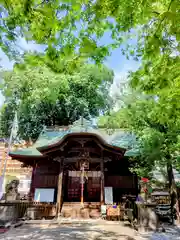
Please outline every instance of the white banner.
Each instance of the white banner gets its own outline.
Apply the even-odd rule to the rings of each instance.
[[[106,187],[104,188],[105,198],[105,204],[113,204],[113,188],[111,187]]]

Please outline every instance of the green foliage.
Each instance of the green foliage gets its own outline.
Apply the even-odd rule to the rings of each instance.
[[[127,129],[129,126],[127,121],[124,117],[124,109],[121,109],[121,111],[111,113],[109,116],[103,116],[99,117],[98,124],[98,125],[100,128],[115,129]]]
[[[136,59],[142,56],[145,61],[159,56],[161,52],[169,54],[173,51],[178,51],[180,35],[179,27],[180,21],[180,7],[179,0],[125,0],[121,3],[116,0],[96,0],[98,1],[82,0],[77,1],[69,0],[64,1],[56,0],[46,1],[40,0],[36,1],[32,0],[1,0],[0,7],[2,19],[0,25],[2,34],[0,40],[1,46],[5,52],[14,56],[14,47],[12,47],[14,41],[21,35],[28,41],[34,40],[37,43],[47,45],[46,56],[49,61],[57,61],[65,56],[71,56],[76,52],[80,58],[90,58],[98,63],[110,54],[111,49],[116,48],[124,42],[134,37],[138,39],[138,44],[134,50],[129,44],[125,50],[128,50],[129,55]],[[112,44],[102,45],[99,40],[103,37],[106,32],[110,32],[112,39]]]
[[[130,117],[127,114],[127,108],[129,108],[130,107],[132,103],[136,102],[141,95],[141,100],[142,98],[142,94],[139,93],[141,92],[134,91],[128,87],[129,84],[126,84],[119,87],[119,93],[118,91],[114,97],[113,95],[113,99],[114,105],[111,107],[114,107],[114,109],[111,108],[111,111],[109,115],[104,115],[100,117],[99,116],[98,123],[99,127],[111,129],[122,129],[129,130],[130,126],[128,117]],[[120,109],[121,110],[115,110],[115,108]]]
[[[0,111],[0,124],[1,122],[0,127],[0,138],[3,138],[3,134],[2,123],[2,115]]]
[[[154,99],[150,101],[146,101],[143,109],[144,114],[142,114],[143,118],[150,128],[156,130],[159,135],[160,133],[163,139],[164,137],[164,142],[158,141],[161,147],[159,153],[160,157],[159,157],[161,165],[163,162],[164,164],[171,163],[177,167],[180,165],[177,156],[180,155],[179,151],[180,137],[180,109],[179,105],[180,93],[179,86],[180,88],[180,70],[179,66],[180,60],[179,56],[169,57],[166,55],[159,56],[159,60],[148,66],[145,63],[138,71],[131,75],[131,83],[133,87],[139,89],[147,95],[152,94]],[[147,106],[152,103],[151,107]],[[140,103],[141,108],[143,103]],[[137,109],[138,104],[135,108]],[[141,126],[143,126],[142,123],[141,121]]]
[[[180,90],[179,65],[180,61],[178,56],[180,47],[179,43],[180,37],[180,5],[179,0],[125,0],[121,3],[116,0],[98,0],[96,1],[84,0],[75,1],[71,0],[55,1],[1,0],[0,5],[2,19],[0,23],[1,33],[0,43],[3,50],[10,55],[17,56],[12,43],[18,39],[18,36],[23,36],[28,41],[32,40],[40,44],[45,44],[47,47],[43,55],[39,55],[23,56],[26,62],[30,63],[34,66],[38,65],[40,69],[46,65],[61,75],[65,74],[62,86],[56,88],[56,83],[51,83],[53,91],[48,91],[49,87],[44,80],[37,82],[37,90],[42,84],[43,91],[32,91],[32,96],[28,96],[32,86],[30,86],[24,96],[21,92],[24,86],[19,93],[14,93],[12,89],[5,88],[5,92],[9,97],[13,92],[13,96],[18,94],[18,98],[26,99],[26,94],[28,100],[23,108],[27,109],[32,103],[35,98],[40,105],[42,97],[44,103],[47,97],[46,107],[47,106],[57,100],[55,96],[59,96],[58,89],[62,89],[62,94],[60,98],[62,104],[69,113],[72,105],[74,110],[77,102],[78,108],[89,109],[90,105],[94,109],[102,109],[102,107],[95,107],[97,102],[102,103],[102,99],[99,95],[91,98],[95,102],[84,100],[82,96],[84,86],[79,85],[78,74],[76,69],[75,78],[72,70],[81,67],[84,59],[90,59],[98,63],[111,53],[111,49],[119,47],[122,43],[126,43],[126,47],[122,50],[124,54],[137,60],[141,59],[142,63],[141,67],[138,71],[131,75],[131,86],[142,93],[136,97],[130,93],[131,99],[126,96],[121,110],[117,113],[113,113],[111,117],[101,119],[103,125],[108,127],[112,124],[112,128],[119,127],[127,127],[135,132],[140,139],[147,144],[140,146],[145,160],[146,158],[145,153],[153,153],[153,158],[163,164],[172,161],[175,163],[174,156],[178,154],[176,150],[178,145],[179,133],[179,108]],[[100,44],[102,38],[106,32],[110,33],[112,38],[111,44],[104,45]],[[132,43],[128,45],[128,39],[137,39],[137,43],[134,48]],[[36,104],[41,112],[42,106]],[[63,97],[68,93],[69,98]],[[37,78],[37,75],[31,78],[33,79]],[[88,88],[88,94],[92,90]],[[66,113],[62,116],[66,119]],[[49,109],[53,109],[51,105]]]
[[[146,93],[150,93],[157,96],[160,94],[167,95],[165,94],[170,94],[170,88],[176,89],[176,93],[177,92],[179,87],[180,81],[180,58],[178,54],[174,56],[170,56],[166,54],[161,54],[157,59],[152,62],[143,62],[143,63],[140,68],[136,72],[131,75],[131,85],[133,88],[137,88]],[[164,93],[160,90],[164,89],[164,91],[168,90],[169,92],[168,93]],[[173,100],[177,97],[175,94]],[[172,93],[171,91],[171,95],[172,97]]]
[[[2,72],[4,82],[2,90],[6,100],[2,111],[2,115],[4,124],[4,134],[9,135],[9,125],[12,120],[15,109],[19,110],[18,111],[20,130],[21,137],[26,138],[30,137],[35,139],[44,125],[50,126],[53,125],[68,125],[81,116],[88,117],[98,116],[100,111],[108,111],[111,104],[111,99],[108,92],[110,86],[113,80],[113,72],[104,66],[96,66],[92,64],[85,64],[72,73],[56,73],[43,65],[35,67],[32,67],[27,65],[20,69],[16,66],[12,72]]]
[[[179,149],[180,143],[180,110],[177,100],[180,99],[180,95],[179,88],[176,88],[177,85],[173,84],[174,88],[171,87],[159,90],[156,96],[145,94],[141,94],[140,95],[138,91],[135,98],[135,94],[131,94],[131,90],[124,98],[124,106],[117,112],[108,117],[104,117],[105,120],[108,119],[108,128],[114,128],[114,122],[122,128],[124,123],[126,123],[126,131],[133,131],[136,135],[138,139],[139,145],[140,156],[131,160],[135,162],[133,171],[135,171],[141,176],[149,176],[154,168],[158,166],[162,168],[167,168],[167,164],[172,164],[176,167],[180,166],[177,156],[180,155]],[[169,74],[172,75],[171,71]],[[173,100],[173,95],[175,97]]]

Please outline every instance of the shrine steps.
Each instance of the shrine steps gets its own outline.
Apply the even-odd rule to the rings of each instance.
[[[85,201],[84,206],[82,209],[81,203],[77,202],[64,202],[61,211],[61,216],[67,218],[73,218],[86,219],[91,218],[96,219],[100,217],[100,211],[101,213],[100,207],[101,209],[101,204],[98,202],[89,202],[91,203],[86,202]]]

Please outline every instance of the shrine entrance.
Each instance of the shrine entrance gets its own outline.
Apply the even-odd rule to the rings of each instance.
[[[81,171],[67,171],[66,176],[66,180],[67,184],[65,184],[65,189],[64,201],[69,202],[80,202],[83,195],[83,201],[86,202],[100,202],[101,179],[101,172],[99,171],[84,171],[84,175]]]
[[[100,202],[101,182],[101,178],[100,163],[91,161],[87,158],[77,158],[76,162],[72,163],[66,165],[66,169],[64,171],[64,178],[63,176],[64,182],[63,180],[64,190],[63,188],[64,196],[63,201],[66,202]]]
[[[130,165],[127,158],[124,156],[126,149],[115,146],[106,141],[107,136],[103,137],[104,135],[96,129],[90,129],[89,133],[87,128],[79,132],[79,127],[74,125],[73,127],[66,129],[58,130],[58,134],[52,141],[48,139],[51,134],[46,136],[46,145],[38,147],[39,142],[35,147],[33,153],[27,156],[27,152],[32,152],[29,150],[24,152],[24,154],[19,154],[19,151],[12,153],[11,156],[15,159],[22,161],[25,165],[32,166],[32,180],[30,189],[31,199],[36,200],[36,192],[39,191],[43,195],[38,197],[39,201],[44,203],[45,196],[49,196],[49,191],[51,191],[51,197],[49,201],[56,204],[56,210],[55,215],[59,217],[61,215],[71,217],[75,210],[77,216],[84,211],[87,210],[87,217],[100,216],[100,206],[106,204],[105,187],[111,187],[113,191],[113,199],[117,202],[119,201],[122,194],[136,194],[137,190],[137,181],[134,181],[134,176],[129,170]]]

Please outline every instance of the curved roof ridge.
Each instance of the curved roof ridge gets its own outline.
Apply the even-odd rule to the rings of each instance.
[[[138,150],[136,138],[134,134],[126,132],[126,130],[124,129],[115,129],[97,128],[97,126],[93,125],[92,121],[84,118],[79,118],[81,119],[76,120],[72,125],[66,126],[44,127],[35,143],[30,147],[25,152],[29,152],[29,150],[39,155],[40,153],[38,150],[38,148],[44,147],[48,145],[52,145],[57,143],[62,140],[65,136],[71,133],[78,134],[85,133],[94,134],[98,136],[104,140],[107,144],[112,146],[113,147],[123,148],[127,149],[125,156],[126,154],[127,156],[128,152],[129,152],[131,156],[133,151],[137,153],[137,148]],[[25,148],[20,151],[24,152]]]
[[[125,148],[117,146],[114,146],[110,144],[99,135],[95,133],[89,132],[69,132],[69,133],[64,135],[60,140],[58,138],[54,143],[50,142],[51,143],[42,147],[39,147],[36,149],[42,153],[45,152],[50,149],[56,148],[61,145],[64,141],[70,137],[79,135],[84,136],[92,136],[97,138],[102,146],[106,146],[106,148],[110,148],[112,152],[112,149],[121,152],[124,156],[124,154],[126,150]]]

